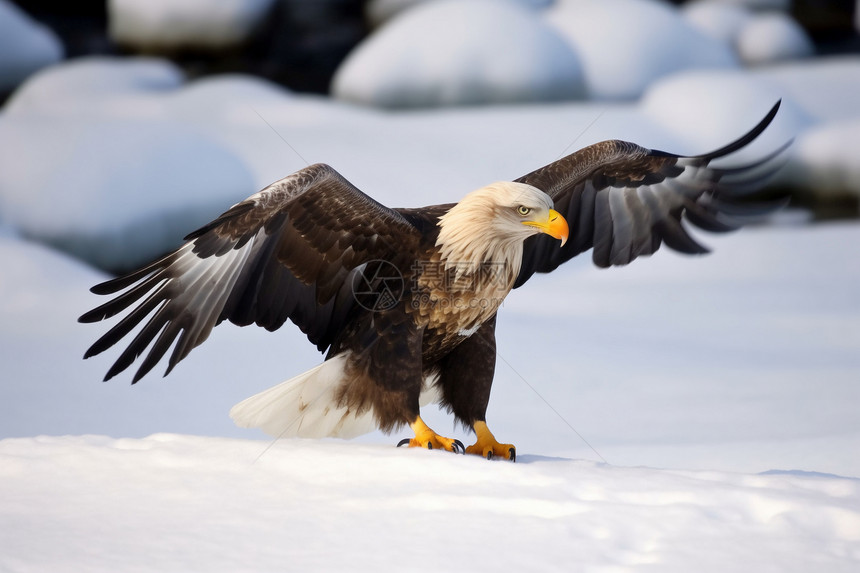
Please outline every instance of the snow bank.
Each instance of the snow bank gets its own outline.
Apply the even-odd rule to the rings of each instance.
[[[736,56],[728,45],[700,32],[685,20],[674,7],[648,0],[604,0],[600,2],[585,0],[560,0],[546,11],[546,19],[572,46],[582,62],[589,96],[601,100],[635,99],[641,95],[650,83],[661,77],[689,68],[732,68],[737,66]]]
[[[702,32],[733,47],[741,29],[753,18],[752,12],[742,4],[717,0],[696,0],[685,3],[681,8],[681,12],[685,19]]]
[[[55,63],[63,58],[64,49],[58,38],[50,29],[35,22],[24,12],[14,4],[5,0],[0,0],[0,92],[11,90],[37,70]]]
[[[491,180],[514,179],[571,151],[602,139],[619,138],[678,153],[700,153],[723,145],[748,130],[781,97],[784,103],[775,123],[750,152],[750,157],[763,155],[819,121],[840,120],[860,116],[860,102],[851,96],[860,84],[860,59],[813,60],[748,72],[737,70],[680,73],[655,83],[640,105],[566,104],[480,108],[455,108],[393,115],[328,99],[292,94],[266,81],[237,75],[215,77],[184,84],[180,72],[170,64],[154,59],[115,60],[102,58],[71,62],[37,74],[15,93],[0,119],[0,139],[17,152],[0,159],[0,221],[101,265],[131,265],[155,256],[212,215],[279,178],[315,161],[329,162],[354,183],[384,203],[395,206],[416,206],[454,200]],[[145,231],[148,241],[131,241]],[[58,213],[55,205],[72,205]]]
[[[786,143],[813,124],[813,119],[775,84],[739,71],[704,72],[700,71],[689,71],[672,76],[654,84],[646,93],[640,104],[640,109],[657,123],[672,127],[679,136],[688,142],[687,153],[703,153],[715,148],[704,140],[729,142],[735,140],[757,123],[778,100],[783,99],[778,115],[766,131],[752,144],[735,154],[739,161],[756,159]],[[739,125],[747,125],[742,130]]]
[[[75,59],[39,72],[31,77],[12,94],[3,107],[4,115],[44,115],[103,116],[117,109],[111,102],[123,100],[122,107],[127,114],[146,115],[148,106],[142,105],[143,96],[169,92],[182,86],[185,81],[184,73],[168,60],[140,57],[121,58],[95,56]]]
[[[358,46],[339,67],[332,81],[332,95],[345,100],[384,107],[408,107],[570,99],[582,96],[582,77],[576,54],[529,9],[509,0],[438,0],[407,10]]]
[[[665,572],[854,572],[860,560],[856,550],[860,537],[860,481],[829,476],[749,475],[610,467],[580,461],[524,455],[515,465],[438,452],[303,441],[280,442],[264,453],[264,443],[160,434],[140,440],[81,437],[8,439],[0,442],[0,534],[4,540],[0,568],[16,571],[116,571],[243,571],[320,570],[378,571],[401,567],[413,571],[584,571],[658,569]]]
[[[109,32],[114,41],[123,45],[146,51],[157,51],[187,49],[217,49],[230,48],[248,40],[272,8],[273,0],[185,0],[178,2],[171,0],[110,0],[108,4]]]
[[[833,198],[843,195],[852,195],[860,199],[860,164],[857,160],[857,151],[860,147],[860,116],[851,120],[826,124],[825,126],[808,130],[795,142],[792,151],[792,161],[779,179],[803,191],[813,189],[816,196]]]
[[[749,65],[759,65],[788,60],[805,58],[813,55],[814,51],[813,43],[802,27],[789,15],[777,12],[757,15],[744,25],[739,32],[736,39],[737,50],[743,62]]]
[[[860,117],[860,99],[857,95],[860,84],[860,57],[853,55],[811,59],[754,69],[751,73],[752,78],[763,80],[774,86],[785,96],[802,108],[811,117],[820,122],[831,122]]]
[[[255,188],[251,175],[239,160],[222,148],[188,128],[175,123],[146,120],[106,121],[2,117],[0,121],[0,148],[17,149],[14,155],[0,154],[0,216],[23,234],[55,246],[99,267],[118,270],[136,267],[178,245],[185,234],[215,217],[227,207],[254,192]]]
[[[51,244],[105,269],[127,269],[143,263],[176,246],[184,235],[258,189],[251,173],[233,153],[191,125],[169,116],[166,95],[183,85],[183,77],[175,67],[161,60],[93,58],[73,62],[38,73],[14,94],[0,119],[0,145],[17,153],[0,156],[0,219],[29,237]]]

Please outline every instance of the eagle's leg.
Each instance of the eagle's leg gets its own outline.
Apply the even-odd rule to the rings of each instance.
[[[464,452],[465,448],[459,440],[441,436],[437,434],[422,420],[420,416],[417,416],[414,422],[409,425],[415,434],[415,438],[408,439],[408,447],[418,447],[430,449],[442,449],[458,453]]]
[[[496,348],[494,331],[496,320],[495,315],[481,326],[479,330],[463,341],[438,362],[440,376],[438,383],[442,390],[442,405],[450,408],[458,421],[474,430],[477,438],[475,444],[466,448],[466,453],[481,455],[486,458],[498,457],[514,461],[516,457],[516,448],[511,444],[500,444],[488,428],[485,420],[495,368]]]
[[[466,453],[480,455],[488,459],[495,457],[499,457],[513,461],[516,461],[516,449],[514,445],[499,443],[487,426],[486,421],[477,421],[472,425],[477,437],[476,443],[466,448]]]

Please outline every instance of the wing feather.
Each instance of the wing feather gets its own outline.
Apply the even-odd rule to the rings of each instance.
[[[213,327],[226,319],[240,325],[255,323],[272,331],[291,319],[321,351],[330,346],[353,305],[352,297],[344,295],[345,283],[353,269],[370,260],[383,259],[396,263],[403,252],[416,247],[421,234],[405,217],[367,197],[328,165],[317,164],[290,175],[234,206],[208,224],[189,234],[181,248],[138,270],[92,287],[93,293],[117,296],[80,317],[80,322],[94,322],[128,312],[87,350],[85,357],[99,354],[139,329],[106,374],[106,380],[125,370],[144,355],[132,382],[145,376],[172,348],[166,374],[192,350],[207,339]]]
[[[752,130],[735,141],[710,153],[689,157],[644,148],[629,142],[613,140],[594,144],[534,171],[516,180],[537,187],[551,196],[558,211],[568,220],[572,232],[567,244],[559,249],[557,242],[543,235],[526,239],[522,267],[514,287],[522,286],[534,272],[549,272],[571,258],[592,248],[592,262],[601,267],[627,264],[638,257],[651,255],[664,243],[672,249],[691,254],[708,252],[688,233],[683,221],[710,232],[726,232],[737,228],[746,220],[781,205],[782,201],[751,204],[745,196],[761,187],[781,166],[779,158],[790,142],[752,163],[733,167],[711,167],[710,162],[743,148],[760,135],[775,117],[780,105],[779,101]]]

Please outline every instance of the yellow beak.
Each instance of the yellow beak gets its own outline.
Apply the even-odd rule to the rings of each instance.
[[[564,246],[569,236],[569,228],[567,222],[561,214],[551,208],[546,222],[523,221],[524,225],[532,226],[537,228],[542,232],[561,240],[561,246]]]

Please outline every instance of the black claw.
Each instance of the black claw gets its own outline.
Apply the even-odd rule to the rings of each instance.
[[[427,448],[428,450],[432,450],[433,448],[432,443],[430,442],[427,443]]]
[[[410,440],[409,438],[404,438],[398,442],[397,447],[401,447],[401,446],[409,444]]]
[[[456,453],[460,453],[465,455],[466,452],[464,444],[458,439],[455,439],[453,443],[454,452]]]
[[[492,460],[493,456],[493,452],[491,449],[487,454],[487,460]]]
[[[510,461],[512,462],[516,462],[516,449],[514,448],[510,448],[509,451],[510,457]]]

